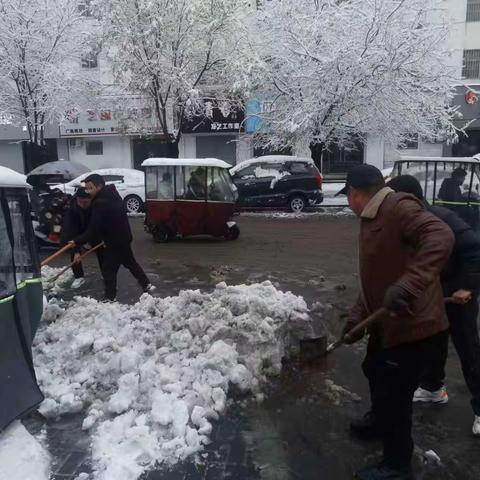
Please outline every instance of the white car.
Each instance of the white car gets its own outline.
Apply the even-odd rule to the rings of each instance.
[[[83,186],[82,182],[91,174],[99,174],[104,178],[107,185],[114,184],[118,192],[124,201],[126,208],[129,213],[138,213],[143,209],[145,200],[145,178],[143,172],[135,169],[119,168],[108,168],[91,171],[81,175],[73,180],[64,184],[51,185],[52,188],[58,188],[67,193],[73,195],[80,186]]]

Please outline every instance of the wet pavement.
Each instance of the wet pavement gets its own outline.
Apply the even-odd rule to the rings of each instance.
[[[350,418],[362,414],[368,407],[367,385],[360,368],[365,344],[360,343],[354,346],[342,348],[327,358],[308,365],[292,361],[286,362],[281,375],[272,379],[266,390],[263,402],[232,392],[227,412],[215,425],[211,443],[204,453],[185,463],[146,474],[141,480],[288,480],[351,479],[356,469],[379,458],[380,444],[359,442],[349,436],[348,427]],[[232,284],[272,281],[278,288],[302,295],[314,311],[317,332],[335,336],[340,327],[339,315],[346,312],[356,295],[356,222],[354,218],[313,216],[302,219],[280,219],[256,217],[238,218],[242,234],[237,242],[226,242],[209,239],[183,240],[164,245],[155,244],[142,229],[142,219],[131,219],[135,234],[134,248],[137,258],[158,288],[156,296],[176,295],[182,288],[211,290],[220,280]],[[414,463],[418,478],[428,480],[439,479],[476,480],[480,478],[480,441],[471,435],[472,412],[457,357],[451,348],[448,369],[449,404],[435,407],[415,407],[414,424],[417,453]],[[89,449],[90,437],[81,430],[81,416],[69,416],[53,422],[32,415],[23,421],[33,434],[45,430],[47,442],[55,463],[53,479],[73,479],[92,470]],[[101,298],[103,291],[95,259],[86,261],[87,283],[74,293]],[[123,270],[119,274],[119,301],[133,303],[140,295],[139,287],[129,273]],[[432,448],[440,457],[442,465],[424,463],[421,453]],[[65,298],[71,298],[72,292],[67,292]]]

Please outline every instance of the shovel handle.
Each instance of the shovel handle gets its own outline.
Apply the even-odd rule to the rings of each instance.
[[[41,262],[42,267],[46,265],[53,260],[59,256],[63,253],[69,250],[74,247],[74,245],[69,243],[66,244],[66,245],[50,256]]]
[[[48,281],[52,282],[55,281],[76,263],[78,262],[74,260],[67,266],[63,269],[55,276]],[[77,261],[79,262],[84,258],[98,249],[104,246],[104,242],[101,242],[101,243],[90,249],[81,255],[79,260]]]
[[[390,314],[387,309],[382,307],[369,316],[367,318],[360,322],[344,335],[344,339],[348,340],[364,330],[377,321]]]

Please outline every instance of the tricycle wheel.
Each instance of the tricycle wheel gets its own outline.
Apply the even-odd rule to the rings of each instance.
[[[227,240],[231,240],[232,241],[238,239],[238,238],[240,234],[240,230],[238,226],[239,225],[233,224],[235,225],[228,226],[228,231],[226,237]]]
[[[158,227],[152,232],[153,234],[153,238],[156,243],[166,243],[170,240],[172,239],[172,234],[167,228],[163,227]]]

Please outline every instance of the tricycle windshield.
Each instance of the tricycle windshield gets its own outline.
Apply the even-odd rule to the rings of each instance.
[[[174,166],[160,166],[158,167],[146,167],[146,198],[149,199],[170,201],[174,200]]]
[[[0,299],[4,298],[14,293],[15,289],[15,278],[14,271],[13,252],[7,228],[7,220],[6,215],[7,213],[4,208],[0,208]]]
[[[211,201],[226,202],[230,203],[235,201],[235,188],[229,174],[226,169],[218,168],[209,168],[208,176],[207,180],[208,198]]]

